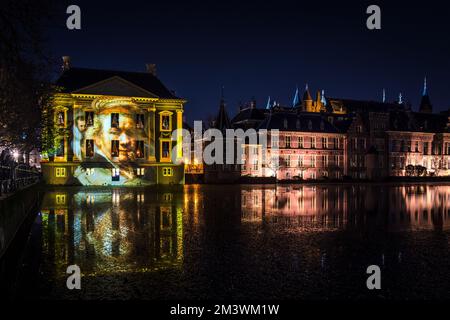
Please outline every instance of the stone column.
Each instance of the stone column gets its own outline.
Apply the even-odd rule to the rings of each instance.
[[[155,136],[155,113],[156,109],[154,105],[148,109],[148,160],[151,161],[156,161],[155,156],[156,141]]]

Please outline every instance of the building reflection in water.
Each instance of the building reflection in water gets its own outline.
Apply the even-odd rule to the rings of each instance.
[[[450,186],[419,185],[399,186],[358,184],[360,185],[295,185],[256,187],[243,187],[241,191],[242,207],[242,221],[247,222],[262,222],[290,227],[303,228],[310,230],[329,231],[356,228],[377,226],[392,231],[396,231],[420,229],[450,229]]]
[[[293,231],[328,232],[343,230],[377,228],[393,232],[426,229],[450,229],[450,186],[419,185],[399,186],[358,184],[360,185],[300,185],[256,186],[212,186],[190,185],[175,192],[154,192],[150,190],[120,188],[116,189],[82,190],[63,188],[47,192],[43,201],[41,213],[43,254],[49,271],[64,275],[68,264],[78,264],[84,274],[109,274],[117,272],[140,272],[182,267],[183,255],[190,254],[194,233],[208,231],[214,234],[224,232],[222,227],[257,223]]]
[[[69,188],[45,193],[41,211],[42,235],[42,252],[46,257],[46,265],[57,274],[63,275],[68,265],[77,264],[85,275],[94,274],[109,274],[117,272],[140,272],[179,267],[183,258],[182,241],[182,193],[147,192],[137,189],[109,189],[94,191],[85,190],[77,192]]]

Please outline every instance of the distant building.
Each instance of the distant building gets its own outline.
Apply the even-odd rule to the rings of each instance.
[[[45,181],[50,184],[103,185],[139,185],[162,184],[184,184],[184,166],[175,164],[173,158],[182,160],[181,135],[172,140],[172,131],[182,127],[183,104],[187,101],[177,97],[163,85],[156,76],[154,65],[148,65],[148,71],[143,73],[77,68],[70,67],[70,60],[65,56],[63,72],[56,84],[62,91],[55,95],[53,108],[55,125],[58,133],[55,143],[55,150],[48,150],[43,154],[42,169]],[[172,157],[173,149],[177,154]],[[174,149],[178,144],[180,148]]]
[[[233,163],[228,164],[226,160],[227,145],[232,145],[234,149],[239,142],[234,139],[227,141],[226,136],[226,130],[233,128],[226,109],[225,99],[222,93],[218,112],[210,124],[210,129],[216,129],[222,132],[223,140],[221,142],[222,149],[221,155],[222,153],[221,163],[205,164],[204,169],[204,181],[207,183],[232,183],[237,181],[241,175],[241,165],[237,163],[237,158],[235,157]],[[206,148],[211,141],[203,140],[203,146]]]
[[[410,106],[403,102],[401,95],[399,101],[391,103],[372,101],[363,101],[325,97],[323,92],[318,91],[314,101],[307,86],[300,102],[297,88],[292,107],[281,106],[275,103],[270,106],[270,97],[266,109],[257,109],[254,100],[247,107],[241,107],[237,115],[228,123],[228,116],[225,111],[225,107],[221,105],[215,124],[218,128],[234,128],[264,130],[279,129],[279,135],[276,148],[269,141],[265,158],[269,159],[276,154],[280,162],[263,161],[263,152],[261,143],[253,145],[244,142],[244,160],[240,168],[240,175],[247,177],[275,177],[279,180],[304,180],[341,179],[346,178],[375,180],[400,176],[450,176],[450,112],[434,113],[425,81],[422,99],[419,108],[419,112],[412,111]]]

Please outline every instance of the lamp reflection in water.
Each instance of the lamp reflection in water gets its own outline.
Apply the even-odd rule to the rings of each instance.
[[[88,191],[72,192],[70,188],[63,191],[49,192],[45,195],[41,209],[41,217],[43,242],[42,251],[48,266],[55,266],[53,272],[58,275],[65,276],[66,267],[71,264],[77,264],[84,275],[110,274],[120,272],[149,272],[166,268],[179,268],[183,259],[182,240],[182,198],[176,194],[166,193],[164,197],[158,197],[158,193],[148,193],[144,195],[143,190],[133,189],[110,189],[95,191]]]

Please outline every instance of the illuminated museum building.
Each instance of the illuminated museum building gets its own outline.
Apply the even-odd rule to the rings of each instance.
[[[71,68],[69,57],[64,57],[63,73],[55,84],[62,90],[54,98],[54,119],[58,134],[55,142],[56,146],[55,151],[43,155],[42,168],[44,179],[50,184],[101,185],[138,185],[161,184],[184,184],[184,166],[172,163],[172,150],[177,144],[181,146],[181,135],[172,140],[172,131],[183,126],[183,106],[186,101],[177,97],[163,85],[157,77],[154,65],[147,65],[147,72],[140,73],[78,68]],[[182,147],[175,149],[177,160],[182,157]]]
[[[278,180],[309,180],[353,178],[374,180],[398,176],[450,176],[450,112],[434,113],[428,94],[425,80],[419,112],[411,111],[411,106],[404,102],[400,94],[399,101],[391,103],[374,101],[362,101],[325,97],[324,92],[318,91],[315,99],[312,98],[307,87],[301,100],[297,88],[292,107],[286,107],[269,101],[265,109],[257,108],[255,100],[241,108],[237,115],[226,125],[230,128],[253,128],[258,130],[265,129],[269,131],[267,154],[267,159],[271,159],[270,154],[279,153],[279,164],[263,163],[262,150],[261,145],[244,145],[244,162],[240,169],[240,176],[249,177],[274,177]],[[222,104],[215,122],[228,118]],[[278,142],[271,142],[270,130],[279,129]],[[273,143],[278,143],[277,148],[273,148]]]

